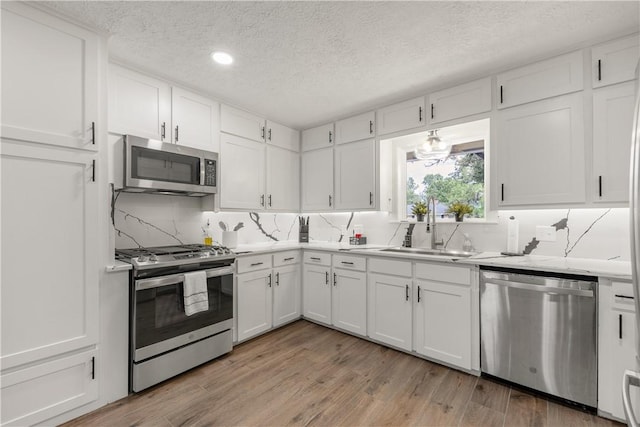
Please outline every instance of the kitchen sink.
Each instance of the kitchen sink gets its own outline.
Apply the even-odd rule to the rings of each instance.
[[[460,258],[464,258],[472,256],[476,254],[475,252],[471,252],[452,250],[443,250],[423,248],[393,247],[395,248],[390,248],[382,249],[381,252],[389,252],[402,253],[424,255],[433,255],[438,256]]]

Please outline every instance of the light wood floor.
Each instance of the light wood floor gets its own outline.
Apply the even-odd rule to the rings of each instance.
[[[71,422],[66,425],[143,426],[270,426],[303,425],[337,426],[410,425],[435,426],[560,426],[621,425],[487,380],[469,375],[305,321],[300,321],[235,347],[232,353],[143,392],[123,399]]]

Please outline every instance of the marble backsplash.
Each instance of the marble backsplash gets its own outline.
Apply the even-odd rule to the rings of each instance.
[[[506,251],[507,220],[512,215],[519,220],[519,248],[530,254],[585,258],[630,260],[629,221],[627,208],[609,209],[572,209],[499,211],[497,221],[490,223],[437,223],[437,240],[443,239],[448,249],[462,249],[465,232],[469,236],[476,251]],[[258,212],[202,212],[198,198],[139,194],[119,193],[113,207],[114,244],[116,248],[126,248],[191,243],[203,243],[207,224],[214,241],[220,242],[222,233],[221,222],[230,230],[242,221],[243,225],[238,234],[238,244],[278,241],[298,241],[298,214]],[[341,213],[303,214],[309,217],[309,241],[347,242],[356,229],[367,237],[369,244],[400,246],[410,224],[391,221],[386,212],[345,212]],[[425,223],[419,223],[412,229],[413,247],[429,246],[430,238]],[[554,242],[540,242],[535,239],[537,225],[553,226],[556,230]]]

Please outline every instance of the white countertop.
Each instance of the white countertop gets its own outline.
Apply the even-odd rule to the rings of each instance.
[[[105,266],[105,270],[108,272],[112,272],[127,271],[132,269],[132,265],[128,263],[117,260],[115,260],[113,264]]]
[[[468,258],[445,257],[438,255],[427,255],[411,253],[385,252],[379,250],[387,247],[383,245],[365,245],[357,246],[346,243],[328,242],[319,242],[299,243],[294,241],[280,242],[238,245],[234,250],[239,256],[293,249],[307,249],[331,251],[347,251],[354,254],[372,256],[382,256],[390,258],[397,258],[483,266],[490,266],[551,272],[595,276],[623,280],[631,280],[631,263],[626,261],[530,255],[518,256],[508,256],[495,252],[483,252]]]

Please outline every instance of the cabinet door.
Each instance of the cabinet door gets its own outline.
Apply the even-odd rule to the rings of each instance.
[[[408,351],[412,350],[412,314],[411,279],[377,274],[368,274],[368,321],[367,326],[368,336],[373,339]]]
[[[96,400],[98,396],[98,386],[95,373],[97,350],[93,350],[48,361],[43,363],[2,375],[1,406],[1,425],[39,425],[52,418]]]
[[[415,347],[417,352],[434,359],[466,369],[471,369],[471,315],[470,288],[466,286],[441,283],[433,281],[419,280],[416,284],[415,327]]]
[[[333,148],[325,149],[302,153],[301,175],[302,177],[302,189],[301,194],[303,211],[321,211],[332,210],[334,205],[333,192]]]
[[[495,146],[497,150],[497,185],[494,189],[499,206],[560,204],[585,202],[585,194],[583,116],[582,92],[534,103],[502,111],[497,118]]]
[[[581,50],[572,53],[556,57],[548,60],[542,61],[497,75],[497,105],[499,109],[509,107],[582,90],[583,86],[583,55]]]
[[[593,187],[594,201],[599,202],[628,202],[629,190],[629,169],[627,165],[629,161],[631,137],[630,132],[632,128],[635,102],[634,82],[630,82],[596,90],[593,95]]]
[[[170,141],[171,113],[171,87],[166,83],[115,65],[109,65],[109,131],[113,133],[128,134],[168,142]]]
[[[335,209],[371,209],[375,207],[374,201],[375,195],[375,140],[374,139],[340,145],[335,148]]]
[[[293,151],[298,152],[300,151],[300,132],[274,122],[267,120],[266,125],[266,142],[273,145]]]
[[[278,326],[296,319],[300,317],[300,266],[298,264],[281,267],[274,270],[273,303],[273,325]]]
[[[2,338],[1,359],[3,370],[88,347],[97,343],[98,325],[98,234],[99,224],[98,205],[99,183],[94,181],[93,165],[96,155],[90,151],[62,150],[56,147],[2,140],[1,174],[2,193],[2,265],[1,334]],[[44,256],[40,256],[35,269],[33,259],[23,255],[33,252],[34,243]]]
[[[302,151],[306,151],[329,147],[333,145],[334,141],[334,127],[333,123],[328,124],[305,130],[302,133]]]
[[[300,177],[300,157],[298,153],[272,146],[267,145],[266,150],[266,167],[267,171],[266,184],[266,208],[270,210],[276,210],[294,212],[299,211]]]
[[[640,56],[640,40],[637,33],[632,36],[597,45],[592,48],[592,84],[594,88],[616,83],[633,80],[635,76],[635,72]]]
[[[255,272],[242,274],[237,275],[238,295],[237,299],[238,329],[238,341],[242,341],[268,330],[272,327],[272,311],[273,307],[272,298],[272,275],[271,270],[263,270]]]
[[[598,411],[604,411],[624,421],[625,417],[622,401],[621,383],[623,374],[626,369],[636,370],[637,365],[635,358],[636,317],[634,311],[633,285],[629,282],[614,282],[604,279],[599,279],[598,310]],[[640,393],[637,387],[631,387],[631,398],[634,413],[638,414],[640,407]]]
[[[93,33],[18,2],[3,2],[1,18],[2,104],[1,120],[3,137],[8,138],[74,148],[97,150],[94,133],[97,133],[99,84],[98,71],[99,37]]]
[[[303,268],[303,313],[304,317],[329,325],[331,325],[331,298],[330,269],[326,267],[305,264]]]
[[[256,141],[263,142],[265,141],[265,119],[245,111],[234,108],[226,105],[221,105],[221,131]]]
[[[366,273],[341,269],[333,269],[333,276],[332,303],[332,322],[334,326],[362,336],[366,336],[367,314],[367,302]]]
[[[429,97],[431,123],[439,123],[463,117],[490,111],[492,107],[491,96],[491,78],[486,78],[430,94]]]
[[[257,210],[264,209],[265,203],[264,191],[265,169],[265,144],[222,133],[220,156],[220,202],[221,208],[252,209]]]
[[[375,112],[371,111],[360,115],[339,121],[335,123],[336,144],[341,144],[374,137],[375,121]]]
[[[218,152],[219,150],[219,138],[218,134],[219,130],[219,104],[216,102],[193,93],[174,87],[172,90],[172,126],[173,142],[179,144],[204,150]]]
[[[377,110],[377,129],[378,135],[388,134],[418,127],[426,123],[425,106],[425,97],[419,97]]]

